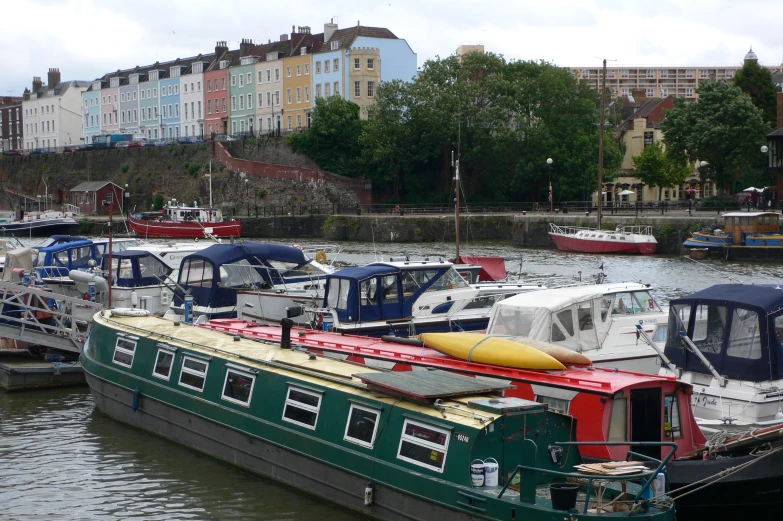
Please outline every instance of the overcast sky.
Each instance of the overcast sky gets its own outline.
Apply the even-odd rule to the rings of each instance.
[[[49,67],[59,67],[63,80],[90,80],[110,71],[213,52],[216,40],[227,40],[233,49],[243,37],[265,42],[291,30],[291,26],[311,26],[313,33],[319,33],[332,16],[341,28],[360,25],[386,27],[409,43],[420,63],[436,56],[447,57],[463,42],[482,42],[487,50],[518,60],[546,60],[562,66],[599,66],[603,56],[622,66],[738,65],[751,45],[763,65],[779,65],[783,59],[783,32],[779,27],[783,14],[783,0],[659,0],[651,3],[637,0],[386,0],[373,2],[365,0],[299,0],[279,3],[245,0],[151,0],[101,1],[93,0],[25,0],[3,2],[0,41],[0,95],[20,95],[35,75],[45,79]]]

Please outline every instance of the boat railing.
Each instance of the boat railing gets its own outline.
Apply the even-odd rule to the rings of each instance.
[[[652,226],[638,225],[630,225],[626,226],[624,225],[620,225],[614,230],[618,233],[628,234],[645,235],[652,235]]]
[[[634,507],[650,500],[650,498],[644,499],[643,496],[658,474],[662,473],[665,477],[665,488],[669,489],[669,479],[665,470],[666,466],[677,450],[677,444],[673,442],[636,442],[624,441],[608,442],[596,441],[594,442],[555,442],[553,446],[577,446],[618,446],[629,445],[633,447],[669,447],[671,451],[661,460],[629,450],[626,457],[629,462],[632,457],[657,463],[657,468],[652,471],[619,475],[587,474],[575,472],[566,472],[547,470],[532,466],[521,464],[516,467],[502,488],[497,497],[501,498],[512,483],[517,474],[524,472],[533,473],[541,472],[574,480],[587,481],[583,513],[587,515],[590,500],[590,496],[596,485],[608,482],[624,482],[637,480],[642,482],[641,488],[634,501]],[[520,501],[536,504],[536,493],[525,494],[520,481]],[[636,508],[631,508],[629,515],[634,512]],[[536,479],[530,479],[529,482],[536,483]]]
[[[572,235],[578,232],[583,231],[597,231],[593,228],[582,227],[572,226],[561,226],[554,223],[550,223],[550,233],[553,233],[567,235]]]
[[[72,204],[66,204],[62,206],[65,213],[69,213],[74,215],[76,216],[80,215],[80,207],[77,206]]]

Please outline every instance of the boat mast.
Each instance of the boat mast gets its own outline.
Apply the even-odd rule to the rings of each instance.
[[[459,159],[454,160],[454,154],[452,150],[452,164],[455,169],[455,185],[456,189],[455,208],[455,219],[456,241],[456,250],[455,263],[460,263],[460,220],[459,216],[460,206],[460,189],[459,166]]]
[[[603,59],[602,78],[600,88],[600,92],[599,135],[599,153],[598,176],[598,185],[597,198],[598,202],[597,213],[597,228],[601,229],[601,215],[603,199],[603,163],[604,141],[605,109],[606,72],[607,59]]]

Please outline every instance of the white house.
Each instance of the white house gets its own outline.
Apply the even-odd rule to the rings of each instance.
[[[32,92],[26,93],[22,106],[24,114],[24,146],[25,150],[46,149],[54,149],[71,144],[79,144],[83,135],[83,122],[82,93],[90,87],[91,82],[77,80],[62,82],[59,70],[51,67],[48,74],[48,85],[43,84],[40,77],[34,77],[32,84]]]

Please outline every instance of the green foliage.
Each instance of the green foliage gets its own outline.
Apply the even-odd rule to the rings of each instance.
[[[200,169],[200,165],[196,164],[190,164],[187,168],[188,172],[191,176],[196,177],[198,172]]]
[[[730,196],[715,196],[700,200],[695,209],[700,210],[709,210],[713,211],[720,210],[733,210],[740,209],[742,205],[742,202]]]
[[[266,197],[267,193],[265,190],[258,190],[257,194],[258,198],[262,199]]]
[[[327,171],[347,176],[358,176],[357,159],[360,155],[359,139],[364,123],[359,117],[359,106],[338,96],[333,96],[329,98],[317,98],[314,110],[311,127],[304,132],[289,136],[288,141],[294,152],[305,154],[316,162]]]
[[[158,210],[162,209],[164,205],[164,199],[162,194],[159,193],[154,195],[153,200],[153,209],[157,211]]]
[[[126,163],[125,163],[121,165],[121,170],[123,174],[127,173],[127,172],[129,169],[129,165]]]
[[[734,77],[734,85],[750,96],[754,105],[761,110],[764,120],[768,123],[770,128],[775,128],[777,121],[776,105],[777,103],[777,87],[772,78],[771,70],[760,66],[757,60],[745,60],[743,67],[737,71]]]
[[[724,81],[705,82],[700,88],[698,102],[687,103],[681,98],[676,100],[675,108],[667,113],[661,125],[668,153],[679,161],[705,160],[708,165],[699,169],[701,177],[715,180],[720,193],[725,194],[741,176],[762,170],[764,158],[758,149],[765,143],[765,135],[769,127],[762,117],[762,113],[745,93]]]
[[[682,155],[673,156],[665,152],[661,143],[654,143],[653,145],[647,146],[639,156],[633,157],[634,166],[636,170],[635,176],[648,185],[658,187],[658,199],[660,202],[663,188],[671,188],[683,182],[691,171],[687,162],[683,160]]]

